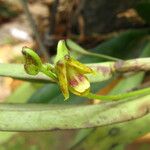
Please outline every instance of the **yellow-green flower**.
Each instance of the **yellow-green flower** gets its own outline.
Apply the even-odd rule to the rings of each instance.
[[[85,74],[93,72],[91,68],[88,67],[76,60],[70,57],[68,50],[65,45],[65,41],[62,40],[58,43],[57,52],[55,64],[55,69],[58,80],[58,82],[60,86],[60,88],[66,100],[67,99],[69,98],[69,91],[73,93],[73,94],[80,95],[80,96],[84,95],[88,93],[90,89],[90,84]]]
[[[54,81],[58,83],[63,94],[66,100],[67,99],[69,98],[69,91],[75,94],[80,96],[88,94],[88,93],[90,89],[90,84],[85,74],[93,72],[91,68],[88,67],[76,60],[71,57],[70,58],[69,52],[65,44],[65,42],[64,40],[60,40],[58,43],[57,48],[57,56],[56,54],[54,65],[48,64],[42,64],[42,62],[39,56],[31,49],[27,47],[23,47],[22,52],[25,58],[25,62],[24,67],[26,72],[31,75],[36,75],[40,72],[41,72],[53,79]]]

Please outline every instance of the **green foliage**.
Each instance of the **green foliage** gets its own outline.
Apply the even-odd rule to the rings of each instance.
[[[149,16],[150,12],[150,1],[148,0],[144,0],[140,2],[140,4],[139,2],[135,8],[138,13],[146,23],[150,23],[150,14]]]
[[[119,142],[117,146],[122,148],[127,143],[149,131],[148,125],[149,123],[148,114],[146,117],[146,106],[149,105],[149,101],[150,95],[129,99],[123,101],[104,103],[97,105],[85,105],[87,102],[86,98],[78,97],[71,94],[69,102],[63,102],[63,97],[57,85],[53,84],[54,80],[46,77],[40,73],[35,77],[26,74],[23,68],[23,65],[9,64],[0,64],[0,75],[37,82],[50,83],[43,85],[43,84],[35,86],[33,83],[29,83],[22,85],[22,88],[18,89],[12,97],[13,98],[12,103],[24,103],[28,100],[29,103],[46,103],[44,104],[21,104],[15,105],[0,104],[0,129],[7,131],[33,131],[59,129],[73,129],[92,127],[100,127],[97,129],[89,129],[79,132],[77,139],[72,144],[73,148],[86,139],[82,146],[86,149],[96,149],[95,145],[99,144],[104,150],[111,147],[114,143]],[[92,51],[123,59],[127,59],[137,57],[142,53],[142,57],[146,57],[150,56],[149,51],[149,29],[144,29],[140,30],[130,30],[121,34],[114,38],[104,42]],[[109,94],[121,93],[132,90],[140,85],[144,76],[144,71],[126,76],[111,90]],[[92,76],[89,78],[92,83],[92,91],[96,92],[98,91],[110,83],[116,76],[108,76],[108,78],[104,78],[101,73],[98,78],[96,77],[97,82],[96,84]],[[93,55],[85,55],[79,51],[80,55],[80,61],[88,63],[99,62],[104,61],[104,59]],[[108,135],[109,132],[116,127],[121,132],[115,138]],[[16,149],[19,148],[25,142],[21,142]],[[139,111],[142,105],[143,109]],[[143,129],[142,130],[140,124],[142,124]],[[133,120],[130,122],[127,120]],[[36,146],[35,149],[39,149]],[[51,105],[56,104],[58,105]]]
[[[97,129],[88,129],[80,130],[75,138],[72,143],[70,147],[72,148],[70,149],[78,149],[83,148],[88,150],[89,149],[97,149],[97,147],[101,147],[101,149],[106,150],[110,148],[115,143],[117,143],[113,149],[120,149],[118,150],[124,149],[125,145],[129,143],[135,139],[136,138],[143,135],[145,133],[150,131],[147,131],[148,125],[144,122],[143,121],[145,118],[140,118],[142,119],[134,120],[130,123],[125,123],[121,124],[109,125],[105,127],[101,127]],[[144,72],[141,72],[127,77],[119,82],[110,92],[110,94],[120,93],[124,93],[124,91],[128,91],[140,85],[142,81],[144,76]],[[143,42],[139,42],[138,47],[141,48],[141,57],[146,57],[150,56],[150,42],[149,42],[146,37],[145,40],[140,39]],[[116,135],[116,138],[112,137],[109,137],[108,133],[113,129],[118,127],[121,131],[125,126],[126,130],[125,128],[126,131],[122,132],[122,134]],[[145,127],[141,128],[141,126],[142,125]],[[146,117],[146,119],[149,118],[149,114],[148,117]],[[125,133],[129,133],[129,136],[128,134],[126,135]],[[80,143],[84,142],[81,145]],[[98,141],[95,139],[99,139]],[[131,136],[130,134],[131,132]],[[119,144],[118,142],[119,140]]]

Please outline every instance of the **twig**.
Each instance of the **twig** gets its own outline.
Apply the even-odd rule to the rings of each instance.
[[[38,30],[34,20],[31,13],[30,12],[27,4],[27,0],[20,0],[20,2],[21,2],[26,15],[32,28],[33,32],[35,35],[35,37],[39,45],[41,53],[43,54],[46,60],[49,60],[49,55],[43,43],[42,42],[42,41],[38,32]]]
[[[51,34],[49,35],[54,34],[56,21],[56,16],[55,18],[57,11],[57,9],[59,4],[59,0],[55,0],[50,8],[50,6],[48,7],[49,9],[49,13],[51,14],[49,19],[50,23],[50,29],[49,34]]]

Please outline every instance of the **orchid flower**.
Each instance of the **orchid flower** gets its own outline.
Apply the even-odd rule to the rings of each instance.
[[[55,69],[58,80],[58,84],[60,85],[60,88],[66,100],[67,99],[69,98],[69,91],[76,95],[80,95],[78,96],[84,95],[88,93],[90,89],[90,83],[88,79],[85,75],[85,74],[94,72],[92,70],[92,69],[83,64],[76,60],[72,58],[69,54],[69,52],[65,44],[65,42],[64,40],[60,40],[57,47],[57,54],[55,60]]]

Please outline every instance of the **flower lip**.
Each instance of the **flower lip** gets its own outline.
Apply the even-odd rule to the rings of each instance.
[[[71,80],[69,80],[69,85],[73,86],[71,87],[76,87],[79,83],[77,80],[73,79]]]
[[[80,72],[81,71],[76,68],[68,65],[67,70],[67,77],[69,89],[71,92],[77,95],[81,95],[85,93],[87,90],[88,92],[90,88],[90,84],[86,76]]]

